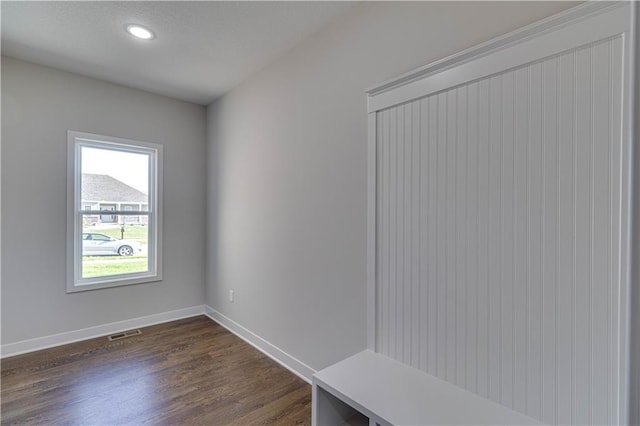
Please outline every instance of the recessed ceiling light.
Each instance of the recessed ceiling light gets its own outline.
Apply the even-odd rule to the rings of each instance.
[[[129,24],[124,27],[128,33],[134,37],[146,40],[152,39],[155,37],[152,31],[140,25],[136,24]]]

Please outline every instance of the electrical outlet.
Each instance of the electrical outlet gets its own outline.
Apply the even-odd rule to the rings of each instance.
[[[234,292],[233,290],[229,290],[229,302],[233,303],[234,301]]]

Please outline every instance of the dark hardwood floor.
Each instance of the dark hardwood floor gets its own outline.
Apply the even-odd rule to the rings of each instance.
[[[3,359],[1,363],[1,424],[23,423],[51,425],[64,424],[88,425],[155,424],[178,425],[202,424],[206,425],[311,424],[311,386],[208,318],[200,316],[143,328],[143,335],[112,341],[103,337]]]

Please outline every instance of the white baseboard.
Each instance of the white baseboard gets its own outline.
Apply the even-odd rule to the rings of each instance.
[[[0,346],[0,358],[4,358],[93,338],[127,330],[133,329],[204,314],[284,367],[302,379],[311,384],[311,377],[316,371],[299,360],[207,305],[199,305],[191,307],[97,326],[6,344]]]
[[[311,377],[316,371],[302,362],[239,324],[207,305],[205,305],[205,315],[221,325],[290,371],[311,385]]]
[[[205,314],[205,305],[199,305],[191,307],[117,322],[61,333],[17,342],[3,345],[0,348],[0,358],[12,356],[93,338],[136,328],[144,327],[156,324],[180,319]]]

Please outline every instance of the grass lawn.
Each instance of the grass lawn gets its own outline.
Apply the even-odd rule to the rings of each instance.
[[[134,258],[128,257],[126,258],[118,257],[111,260],[91,260],[83,259],[82,270],[82,274],[83,278],[112,275],[124,274],[138,272],[144,272],[148,270],[148,260],[146,257],[142,258]],[[94,257],[91,259],[95,259],[98,257]]]
[[[147,254],[140,253],[142,254],[137,254],[130,256],[125,257],[118,255],[106,255],[84,256],[82,257],[83,261],[109,261],[116,262],[120,261],[124,259],[147,259]]]
[[[148,227],[140,225],[125,225],[124,239],[136,240],[141,243],[146,245],[148,242]],[[121,226],[115,227],[107,227],[103,228],[99,227],[85,227],[82,232],[93,232],[102,233],[108,235],[117,239],[121,239]]]
[[[82,263],[82,274],[83,278],[117,275],[132,273],[143,272],[148,271],[148,258],[145,252],[131,256],[83,256]],[[135,240],[146,246],[148,242],[148,227],[139,225],[125,225],[124,239]],[[121,238],[120,225],[114,226],[105,226],[87,227],[83,229],[83,232],[94,232],[108,235],[117,239]]]

